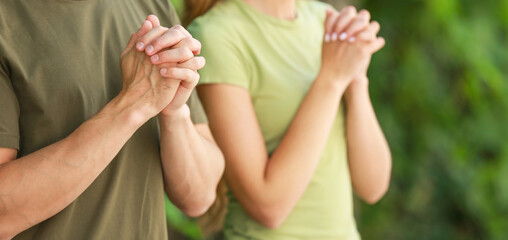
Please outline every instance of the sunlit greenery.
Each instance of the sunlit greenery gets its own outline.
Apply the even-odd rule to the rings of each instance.
[[[364,239],[506,239],[508,235],[508,16],[508,1],[502,0],[475,1],[469,0],[364,0],[353,3],[358,6],[370,10],[373,18],[379,21],[382,27],[380,35],[386,38],[387,46],[374,56],[369,72],[371,96],[379,119],[391,147],[393,158],[393,170],[391,187],[384,199],[374,206],[367,205],[358,200],[356,204],[358,226]],[[170,220],[180,231],[197,237],[195,225],[180,215],[172,212],[176,208],[168,208]]]
[[[374,57],[369,74],[371,81],[371,94],[379,119],[391,146],[394,161],[391,190],[378,205],[371,207],[360,204],[357,211],[360,230],[365,239],[505,239],[508,235],[508,81],[508,66],[508,1],[406,0],[364,0],[361,5],[370,10],[374,18],[380,22],[382,27],[381,35],[387,39],[387,47]]]

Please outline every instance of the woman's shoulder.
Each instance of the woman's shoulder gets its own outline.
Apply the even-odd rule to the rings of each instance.
[[[318,19],[319,24],[320,23],[324,22],[325,17],[327,8],[333,8],[331,5],[320,1],[314,0],[300,0],[299,5],[300,3],[300,10],[303,14],[305,16],[301,16],[308,19]]]

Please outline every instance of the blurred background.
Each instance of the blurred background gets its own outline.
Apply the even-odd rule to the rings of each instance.
[[[391,147],[393,159],[393,169],[390,190],[380,202],[372,206],[356,200],[355,212],[360,233],[364,239],[508,239],[508,0],[365,0],[337,1],[329,0],[338,10],[347,4],[370,10],[373,19],[381,23],[380,35],[386,39],[386,47],[374,55],[369,72],[371,97],[379,120]],[[203,239],[194,220],[187,218],[167,201],[167,214],[170,226],[172,239]],[[171,0],[178,9],[182,8],[182,0]]]

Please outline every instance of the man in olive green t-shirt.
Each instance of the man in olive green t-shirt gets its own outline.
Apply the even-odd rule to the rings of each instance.
[[[102,1],[69,1],[65,0],[33,1],[6,0],[0,2],[0,239],[167,239],[164,205],[164,189],[176,206],[192,217],[202,214],[214,200],[216,186],[224,168],[223,157],[213,141],[199,100],[191,93],[199,77],[195,71],[204,65],[204,59],[193,56],[199,53],[200,45],[182,27],[163,28],[175,24],[178,20],[169,2],[164,0]],[[151,13],[161,17],[160,21],[152,15],[143,23],[144,17]]]

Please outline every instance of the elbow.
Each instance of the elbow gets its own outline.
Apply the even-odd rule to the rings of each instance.
[[[370,196],[365,196],[361,198],[368,204],[371,205],[373,205],[380,201],[383,195],[372,195]]]
[[[375,204],[381,200],[385,195],[387,192],[389,188],[389,183],[387,180],[387,182],[382,184],[382,185],[375,189],[361,195],[361,197],[366,203],[371,205]]]
[[[258,223],[259,223],[265,227],[266,227],[273,230],[279,228],[285,220],[289,214],[290,210],[284,209],[284,207],[278,206],[263,206],[256,211],[257,213],[255,217]]]
[[[212,193],[207,193],[203,195],[198,199],[200,200],[192,201],[187,202],[189,203],[184,203],[179,206],[180,210],[185,214],[190,217],[194,217],[192,218],[198,217],[206,213],[210,207],[211,207],[214,202],[216,198],[216,196],[215,192],[210,192]]]

